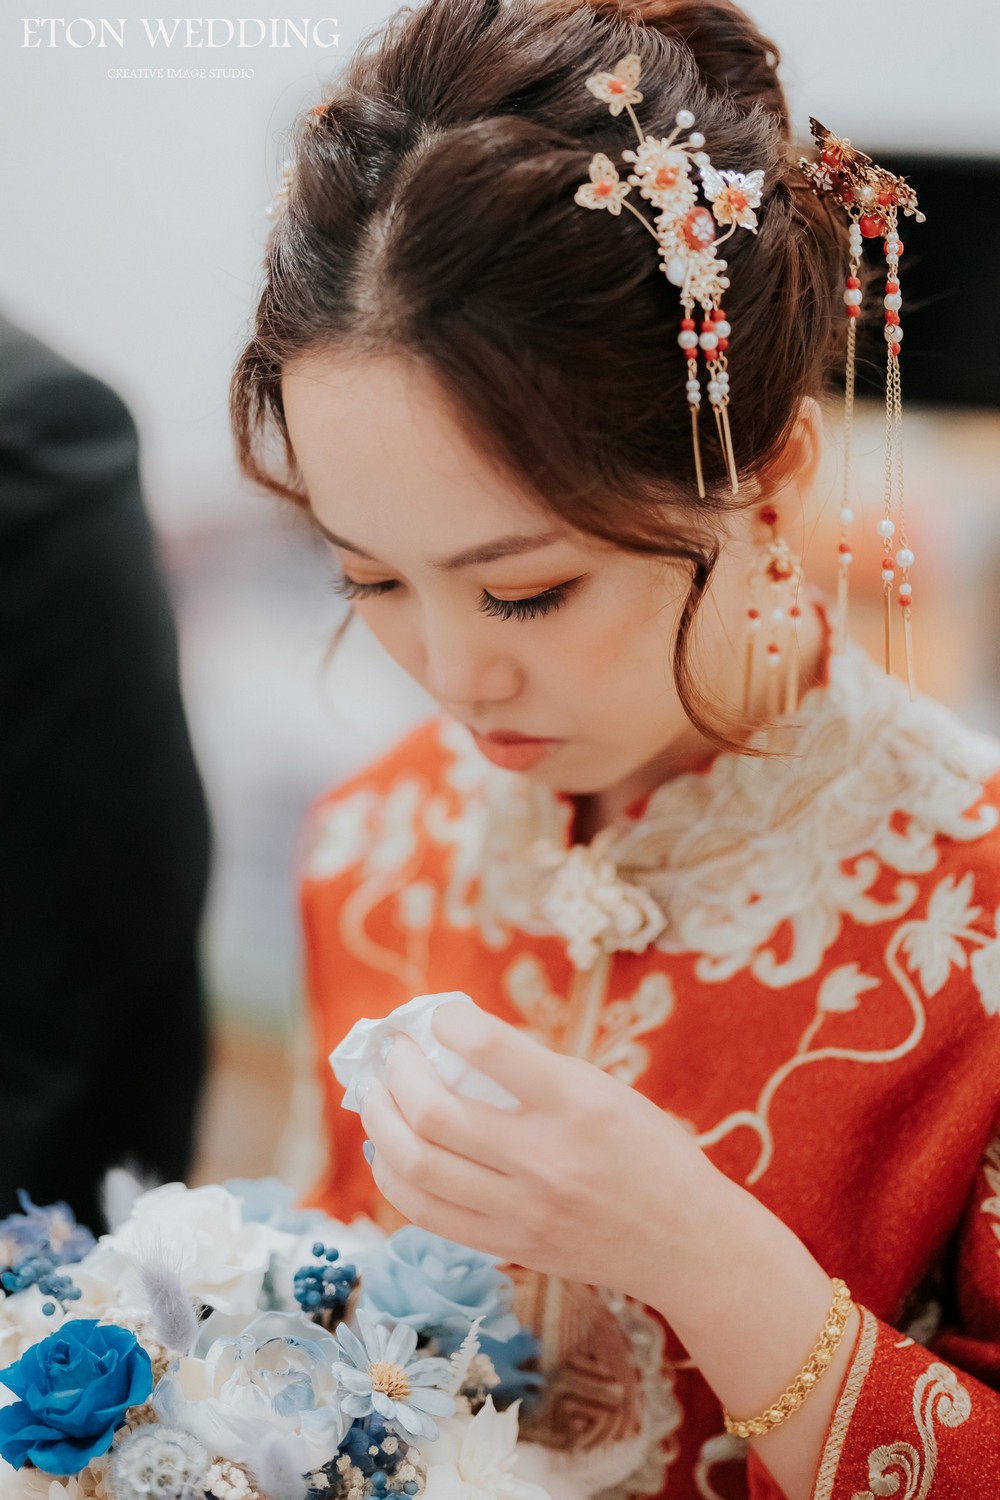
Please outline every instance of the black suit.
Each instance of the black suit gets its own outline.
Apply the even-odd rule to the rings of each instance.
[[[178,686],[176,636],[139,487],[137,433],[128,410],[112,390],[0,316],[0,1215],[16,1208],[15,1189],[23,1186],[39,1204],[65,1197],[83,1221],[100,1231],[95,1188],[106,1166],[128,1159],[161,1178],[181,1177],[190,1165],[194,1113],[205,1065],[206,1031],[197,947],[209,856],[209,828],[201,783],[194,763]]]

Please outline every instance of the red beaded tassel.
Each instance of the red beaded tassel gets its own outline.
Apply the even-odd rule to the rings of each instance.
[[[765,691],[766,713],[773,718],[781,712],[791,714],[797,711],[799,675],[798,627],[801,611],[798,601],[802,578],[801,564],[791,551],[786,540],[778,534],[779,513],[772,504],[761,506],[758,515],[760,521],[771,530],[771,539],[761,550],[758,565],[750,572],[744,663],[744,713],[750,713],[759,640],[764,640]]]
[[[914,191],[904,179],[879,166],[846,139],[836,137],[813,118],[809,124],[821,154],[818,163],[801,158],[799,166],[817,193],[830,195],[850,215],[850,269],[844,294],[848,317],[848,344],[845,386],[845,478],[841,513],[840,562],[838,577],[838,644],[846,638],[847,575],[852,556],[847,527],[854,516],[850,503],[850,442],[854,400],[855,328],[862,300],[860,269],[863,238],[882,238],[887,270],[883,302],[886,357],[886,406],[884,508],[876,529],[882,543],[881,578],[884,601],[884,645],[886,673],[892,673],[892,592],[899,572],[897,596],[902,613],[906,675],[911,698],[916,690],[911,628],[912,590],[908,575],[915,558],[907,542],[903,493],[903,473],[900,351],[901,346],[899,260],[904,248],[898,234],[899,210],[923,223]],[[893,512],[898,509],[898,534],[893,553],[897,524]]]

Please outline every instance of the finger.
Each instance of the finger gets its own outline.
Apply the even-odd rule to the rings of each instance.
[[[456,1094],[447,1087],[420,1047],[410,1037],[399,1035],[384,1064],[381,1077],[405,1120],[418,1137],[472,1161],[505,1173],[519,1160],[517,1142],[510,1131],[515,1120],[508,1120],[494,1107]]]
[[[373,1082],[363,1102],[362,1120],[367,1135],[374,1145],[376,1162],[379,1158],[408,1186],[441,1199],[455,1206],[485,1214],[504,1216],[514,1211],[514,1194],[511,1180],[490,1168],[461,1157],[417,1136],[404,1118],[387,1088],[379,1082]]]
[[[529,1108],[547,1110],[552,1108],[555,1096],[561,1096],[565,1086],[559,1076],[560,1068],[566,1061],[520,1030],[478,1008],[450,1000],[442,1004],[432,1013],[431,1024],[434,1034],[441,1043],[457,1053],[471,1065],[499,1083]]]
[[[473,1210],[462,1208],[415,1187],[398,1174],[377,1152],[372,1167],[373,1178],[380,1193],[411,1223],[460,1245],[507,1259],[503,1251],[497,1248],[497,1231],[493,1220]]]

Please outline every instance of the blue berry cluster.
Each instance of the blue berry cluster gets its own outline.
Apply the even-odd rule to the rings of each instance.
[[[348,1263],[336,1264],[339,1260],[339,1251],[318,1241],[311,1248],[316,1261],[301,1267],[294,1274],[294,1298],[307,1316],[321,1315],[325,1324],[343,1319],[350,1296],[359,1283],[359,1278],[355,1265]]]
[[[42,1305],[42,1312],[47,1316],[55,1315],[57,1303],[65,1313],[67,1303],[79,1300],[82,1295],[81,1289],[75,1286],[70,1276],[58,1272],[57,1267],[59,1263],[48,1240],[39,1241],[37,1247],[17,1260],[10,1268],[0,1273],[0,1286],[9,1293],[18,1293],[36,1285],[41,1293],[49,1299]]]
[[[366,1493],[375,1500],[392,1496],[417,1496],[422,1488],[418,1481],[393,1482],[398,1469],[408,1460],[410,1453],[407,1443],[375,1412],[366,1417],[355,1421],[341,1445],[337,1457],[346,1455],[366,1479]],[[331,1495],[336,1495],[341,1479],[335,1459],[321,1471],[327,1478],[327,1486],[308,1485],[308,1479],[317,1479],[317,1475],[307,1476],[307,1500],[331,1500]],[[383,1446],[389,1438],[389,1452]]]

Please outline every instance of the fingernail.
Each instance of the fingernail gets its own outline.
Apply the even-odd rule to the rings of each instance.
[[[370,1089],[370,1079],[364,1078],[356,1085],[356,1100],[359,1105],[363,1102]]]
[[[374,1159],[375,1153],[375,1148],[373,1144],[370,1140],[366,1139],[363,1144],[363,1154],[367,1163],[371,1165]]]
[[[381,1061],[385,1061],[396,1040],[396,1032],[390,1032],[383,1040],[381,1044],[380,1053]]]

